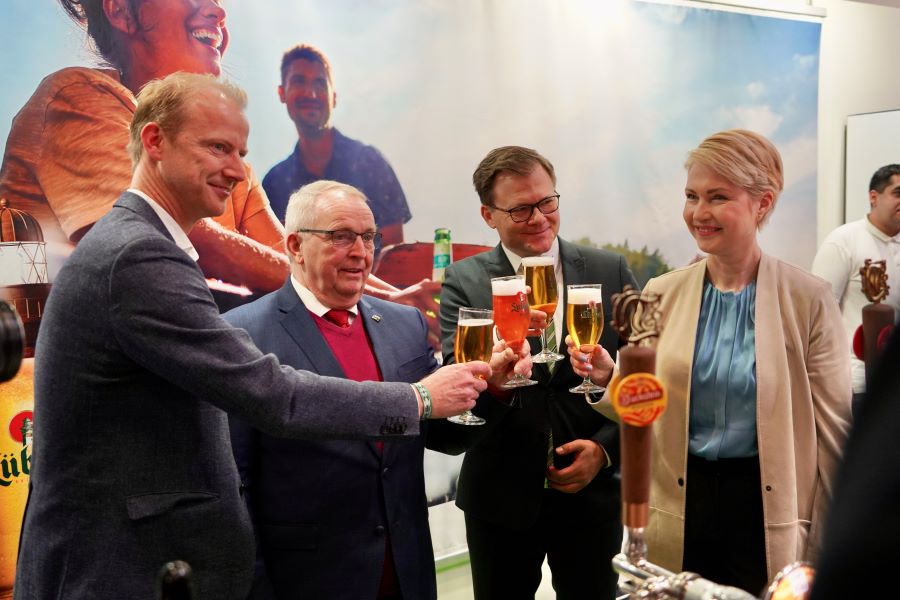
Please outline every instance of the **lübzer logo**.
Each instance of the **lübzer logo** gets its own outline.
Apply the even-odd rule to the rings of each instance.
[[[522,313],[529,312],[526,295],[520,291],[517,295],[517,300],[511,304],[511,312]]]
[[[0,454],[0,487],[8,487],[16,479],[30,474],[33,424],[33,411],[22,411],[13,417],[9,424],[9,432],[12,439],[23,445],[19,452]]]

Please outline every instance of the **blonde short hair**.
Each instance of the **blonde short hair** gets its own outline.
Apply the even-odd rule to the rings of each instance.
[[[175,72],[163,78],[150,81],[142,88],[137,96],[137,107],[130,126],[130,137],[128,149],[132,162],[132,168],[136,167],[143,154],[143,145],[140,132],[147,123],[156,122],[167,135],[175,136],[180,130],[184,120],[185,108],[192,97],[203,90],[212,90],[221,94],[233,102],[243,111],[247,107],[247,95],[240,87],[227,81],[219,79],[212,75],[181,72]]]
[[[765,224],[774,210],[776,202],[784,186],[783,166],[780,154],[773,144],[764,136],[748,130],[733,129],[713,134],[708,137],[695,149],[689,152],[685,165],[688,170],[695,164],[705,166],[744,190],[755,198],[767,192],[771,192],[773,197],[771,208],[759,223],[760,227]]]

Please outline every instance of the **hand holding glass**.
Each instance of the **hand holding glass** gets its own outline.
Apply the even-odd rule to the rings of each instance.
[[[601,284],[587,284],[583,285],[567,285],[567,296],[566,315],[568,332],[577,348],[582,352],[591,353],[598,342],[604,328],[604,319],[602,303]],[[592,383],[589,376],[585,376],[583,382],[579,385],[570,389],[571,393],[596,393],[606,389]]]
[[[478,361],[490,362],[493,344],[493,310],[466,308],[460,307],[458,313],[457,328],[454,347],[455,360],[459,363]],[[483,425],[486,421],[468,410],[459,415],[448,417],[448,420],[454,423],[464,425]]]
[[[517,352],[523,347],[530,322],[530,311],[526,291],[524,276],[515,276],[495,278],[491,279],[494,319],[499,337],[505,341],[510,348]],[[535,385],[538,381],[530,380],[517,372],[513,377],[502,386],[506,388],[514,388]]]
[[[527,298],[531,309],[539,310],[547,314],[548,323],[552,321],[557,307],[558,298],[557,283],[554,267],[553,258],[548,256],[522,258],[522,263],[526,285],[531,287]],[[552,363],[566,358],[561,354],[551,351],[547,348],[546,337],[546,329],[541,329],[541,351],[537,354],[532,356],[532,363]]]

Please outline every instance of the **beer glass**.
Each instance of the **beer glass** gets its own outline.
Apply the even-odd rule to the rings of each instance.
[[[480,361],[489,362],[492,354],[494,321],[492,311],[488,309],[477,309],[460,307],[458,313],[457,328],[454,349],[455,360],[459,363],[474,361]],[[448,420],[454,423],[464,425],[483,425],[486,421],[468,410],[459,415],[448,417]]]
[[[508,346],[517,352],[523,347],[530,322],[530,313],[525,284],[524,276],[517,275],[491,279],[494,319],[499,337],[504,340]],[[517,373],[502,386],[506,388],[513,388],[534,385],[537,381],[529,379]]]
[[[598,342],[604,328],[604,317],[602,303],[601,284],[567,285],[566,321],[569,334],[577,347],[583,352],[591,353]],[[586,376],[581,384],[568,390],[573,393],[592,393],[601,392],[606,389],[596,385]]]
[[[557,307],[558,298],[557,281],[552,257],[544,256],[524,257],[522,261],[526,286],[530,286],[528,301],[531,308],[545,312],[548,319],[548,323],[552,321]],[[541,351],[531,357],[533,363],[552,363],[564,359],[564,355],[548,350],[546,340],[546,329],[541,329]]]

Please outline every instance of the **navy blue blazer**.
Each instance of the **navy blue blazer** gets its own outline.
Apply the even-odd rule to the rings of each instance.
[[[385,537],[388,532],[403,598],[427,599],[436,597],[434,565],[423,477],[424,436],[400,443],[385,442],[383,455],[371,441],[310,441],[290,440],[267,435],[237,419],[231,419],[232,443],[237,464],[246,489],[260,550],[254,598],[298,598],[359,599],[376,597],[385,554]],[[263,351],[274,353],[283,363],[323,375],[346,376],[312,317],[288,280],[280,290],[225,314],[225,319],[246,330]],[[419,310],[365,296],[357,304],[384,381],[416,382],[439,366],[427,341],[427,326]],[[460,453],[464,448],[458,436],[464,428],[442,420],[429,422],[426,436],[430,447],[450,453]],[[334,399],[324,395],[316,400],[325,405]]]

